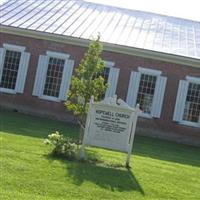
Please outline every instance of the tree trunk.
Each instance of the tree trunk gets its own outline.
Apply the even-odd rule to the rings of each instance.
[[[83,139],[84,135],[84,132],[85,128],[83,124],[78,120],[79,128],[79,134],[78,143],[79,145],[82,144]]]

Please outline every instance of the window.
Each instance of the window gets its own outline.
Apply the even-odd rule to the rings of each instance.
[[[183,118],[183,120],[194,122],[199,122],[200,116],[200,84],[193,83],[189,83],[189,85],[186,99],[184,111]]]
[[[139,67],[137,72],[132,71],[130,79],[127,97],[127,102],[130,106],[135,107],[137,103],[138,104],[140,105],[140,108],[142,112],[140,116],[151,118],[152,117],[159,118],[161,114],[161,111],[163,102],[166,83],[167,78],[162,76],[161,75],[162,71],[149,69]]]
[[[110,68],[108,67],[104,67],[104,69],[101,75],[104,79],[104,82],[105,84],[108,83],[108,80],[110,72]]]
[[[102,76],[104,79],[104,84],[107,84],[108,82],[109,77],[110,73],[110,68],[108,67],[104,67],[103,71],[102,72],[97,74],[97,77]],[[104,99],[106,94],[106,91],[101,97],[101,99]]]
[[[55,52],[47,51],[47,55],[40,55],[36,74],[34,86],[33,93],[34,96],[38,96],[39,98],[54,101],[62,101],[66,100],[66,94],[69,89],[72,73],[73,71],[74,61],[69,59],[69,55],[67,54],[59,53]]]
[[[43,94],[49,96],[59,97],[59,93],[61,84],[63,71],[64,67],[65,60],[63,59],[61,59],[50,57],[47,72],[46,79],[45,83],[44,92]]]
[[[178,90],[175,108],[173,120],[181,123],[187,125],[195,126],[200,127],[200,78],[191,77],[187,76],[186,79],[187,80],[182,80],[180,81]]]
[[[102,71],[101,73],[97,73],[97,76],[96,74],[94,78],[101,76],[104,78],[104,84],[108,83],[108,80],[110,72],[110,68],[105,66]]]
[[[15,88],[17,77],[19,66],[21,56],[21,52],[12,51],[8,50],[6,50],[6,52],[3,66],[3,70],[1,80],[0,87],[4,88],[15,89]]]
[[[28,66],[30,55],[29,53],[24,52],[25,48],[25,47],[7,44],[3,44],[4,48],[0,48],[0,92],[13,93],[23,93],[26,77]]]
[[[155,90],[156,80],[156,76],[149,75],[145,74],[141,74],[140,82],[138,92],[136,103],[140,105],[140,109],[145,113],[151,114],[153,99]]]

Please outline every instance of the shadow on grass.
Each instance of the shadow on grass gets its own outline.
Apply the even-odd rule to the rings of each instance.
[[[111,168],[109,168],[92,164],[84,163],[74,163],[71,165],[67,165],[68,175],[73,178],[74,184],[78,185],[82,185],[86,180],[86,182],[88,181],[93,183],[105,189],[107,189],[113,191],[127,191],[134,190],[139,192],[144,195],[144,192],[142,188],[134,175],[131,171],[126,169],[126,170]]]
[[[144,196],[145,194],[143,189],[139,183],[135,176],[131,170],[124,167],[120,166],[120,168],[108,167],[105,162],[104,164],[102,161],[98,161],[98,158],[94,159],[90,159],[85,161],[76,160],[72,161],[67,161],[63,159],[59,158],[55,158],[54,156],[51,155],[45,156],[51,163],[54,160],[58,160],[63,163],[65,164],[67,171],[67,177],[70,177],[75,185],[80,186],[86,182],[91,182],[96,185],[102,188],[106,189],[110,191],[117,191],[121,192],[126,191],[131,191],[133,190],[139,192]],[[95,158],[96,154],[91,157]]]
[[[135,139],[133,147],[133,155],[136,155],[145,157],[149,157],[155,159],[167,161],[182,164],[194,166],[200,167],[200,161],[199,157],[200,153],[200,148],[198,147],[191,146],[182,144],[178,144],[174,142],[162,140],[157,138],[152,138],[141,136],[137,136]]]
[[[55,120],[41,117],[31,116],[29,115],[16,112],[8,111],[0,111],[0,131],[13,134],[27,136],[41,138],[45,138],[51,133],[57,130],[61,133],[70,137],[74,138],[78,137],[78,128],[74,125],[70,124],[66,122],[62,122]]]
[[[0,131],[9,133],[14,134],[27,136],[41,138],[46,138],[48,134],[57,130],[61,133],[69,137],[73,138],[77,138],[79,129],[76,126],[54,120],[26,115],[20,113],[8,112],[2,111],[4,112],[0,112]],[[194,166],[200,166],[200,161],[199,157],[200,153],[200,148],[184,145],[178,144],[155,138],[151,138],[139,136],[136,136],[133,147],[133,154],[145,157],[148,157],[161,160],[177,163],[189,165]]]

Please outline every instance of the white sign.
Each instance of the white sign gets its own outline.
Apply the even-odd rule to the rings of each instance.
[[[81,148],[81,157],[84,157],[84,146],[87,145],[95,146],[109,149],[116,150],[129,153],[126,164],[128,167],[129,163],[130,157],[132,150],[132,145],[133,143],[137,119],[139,110],[139,105],[135,109],[128,106],[123,100],[119,99],[117,100],[116,96],[112,98],[111,97],[107,98],[100,102],[95,102],[91,98],[90,106],[87,118],[85,131],[83,141]]]

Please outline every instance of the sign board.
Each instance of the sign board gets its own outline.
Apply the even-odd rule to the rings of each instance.
[[[134,138],[135,131],[138,114],[139,110],[139,105],[135,109],[128,106],[123,100],[119,99],[115,96],[114,98],[109,97],[100,102],[94,102],[92,97],[91,100],[89,110],[87,118],[85,131],[83,141],[81,148],[81,157],[84,157],[84,145],[88,145],[105,148],[113,150],[116,150],[128,153],[127,163],[125,164],[129,165],[130,156],[132,151],[132,146]]]

